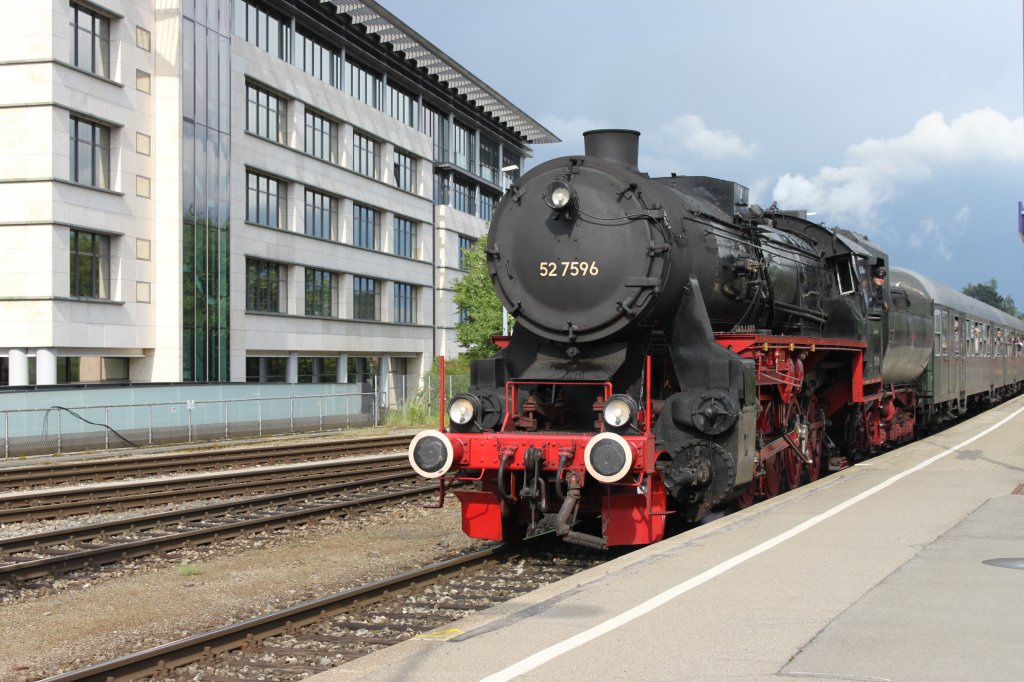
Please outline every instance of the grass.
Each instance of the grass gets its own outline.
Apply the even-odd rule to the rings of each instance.
[[[180,575],[185,577],[201,575],[204,571],[204,566],[200,564],[184,563],[177,565],[175,571]]]

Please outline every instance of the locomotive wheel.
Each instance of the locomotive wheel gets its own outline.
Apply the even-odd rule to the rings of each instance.
[[[776,456],[780,461],[780,467],[785,478],[788,489],[793,489],[800,486],[803,472],[803,461],[790,447],[780,452]],[[781,417],[778,428],[780,433],[789,433],[792,429],[795,410],[793,405],[788,404],[783,406],[780,412]]]
[[[736,509],[741,510],[750,507],[754,502],[756,497],[758,484],[758,479],[755,475],[746,489],[734,502]]]
[[[787,448],[786,450],[778,454],[784,458],[784,466],[786,482],[789,489],[795,489],[801,485],[804,465],[803,461],[791,448]]]
[[[824,447],[823,428],[810,430],[808,435],[807,450],[813,461],[807,468],[807,476],[809,483],[817,480],[821,473],[824,458],[823,453]],[[808,421],[812,423],[820,420],[824,422],[824,417],[819,408],[816,396],[812,395],[809,400],[805,414]]]

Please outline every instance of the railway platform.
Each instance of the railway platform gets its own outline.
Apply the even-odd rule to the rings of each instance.
[[[319,682],[362,680],[765,680],[1023,680],[1024,668],[1024,398],[1017,398],[938,434],[583,573],[313,678]]]

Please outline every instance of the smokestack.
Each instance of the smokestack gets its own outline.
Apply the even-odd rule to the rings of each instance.
[[[585,156],[593,156],[624,165],[631,170],[638,172],[638,149],[640,132],[634,130],[618,129],[605,129],[583,132]]]

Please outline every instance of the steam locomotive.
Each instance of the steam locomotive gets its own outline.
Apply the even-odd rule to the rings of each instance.
[[[495,356],[471,363],[471,388],[448,402],[449,427],[418,433],[409,447],[409,462],[421,476],[440,480],[442,498],[455,481],[472,482],[453,491],[461,503],[464,532],[479,539],[515,540],[546,514],[565,541],[598,548],[651,543],[663,538],[669,514],[693,523],[715,510],[746,506],[905,441],[971,409],[1017,394],[1024,385],[1024,323],[909,270],[891,268],[886,254],[862,235],[809,222],[803,212],[751,206],[745,186],[709,177],[676,176],[652,178],[638,170],[638,131],[604,130],[584,133],[585,153],[542,163],[510,188],[495,211],[488,235],[487,262],[495,291],[517,323]]]

